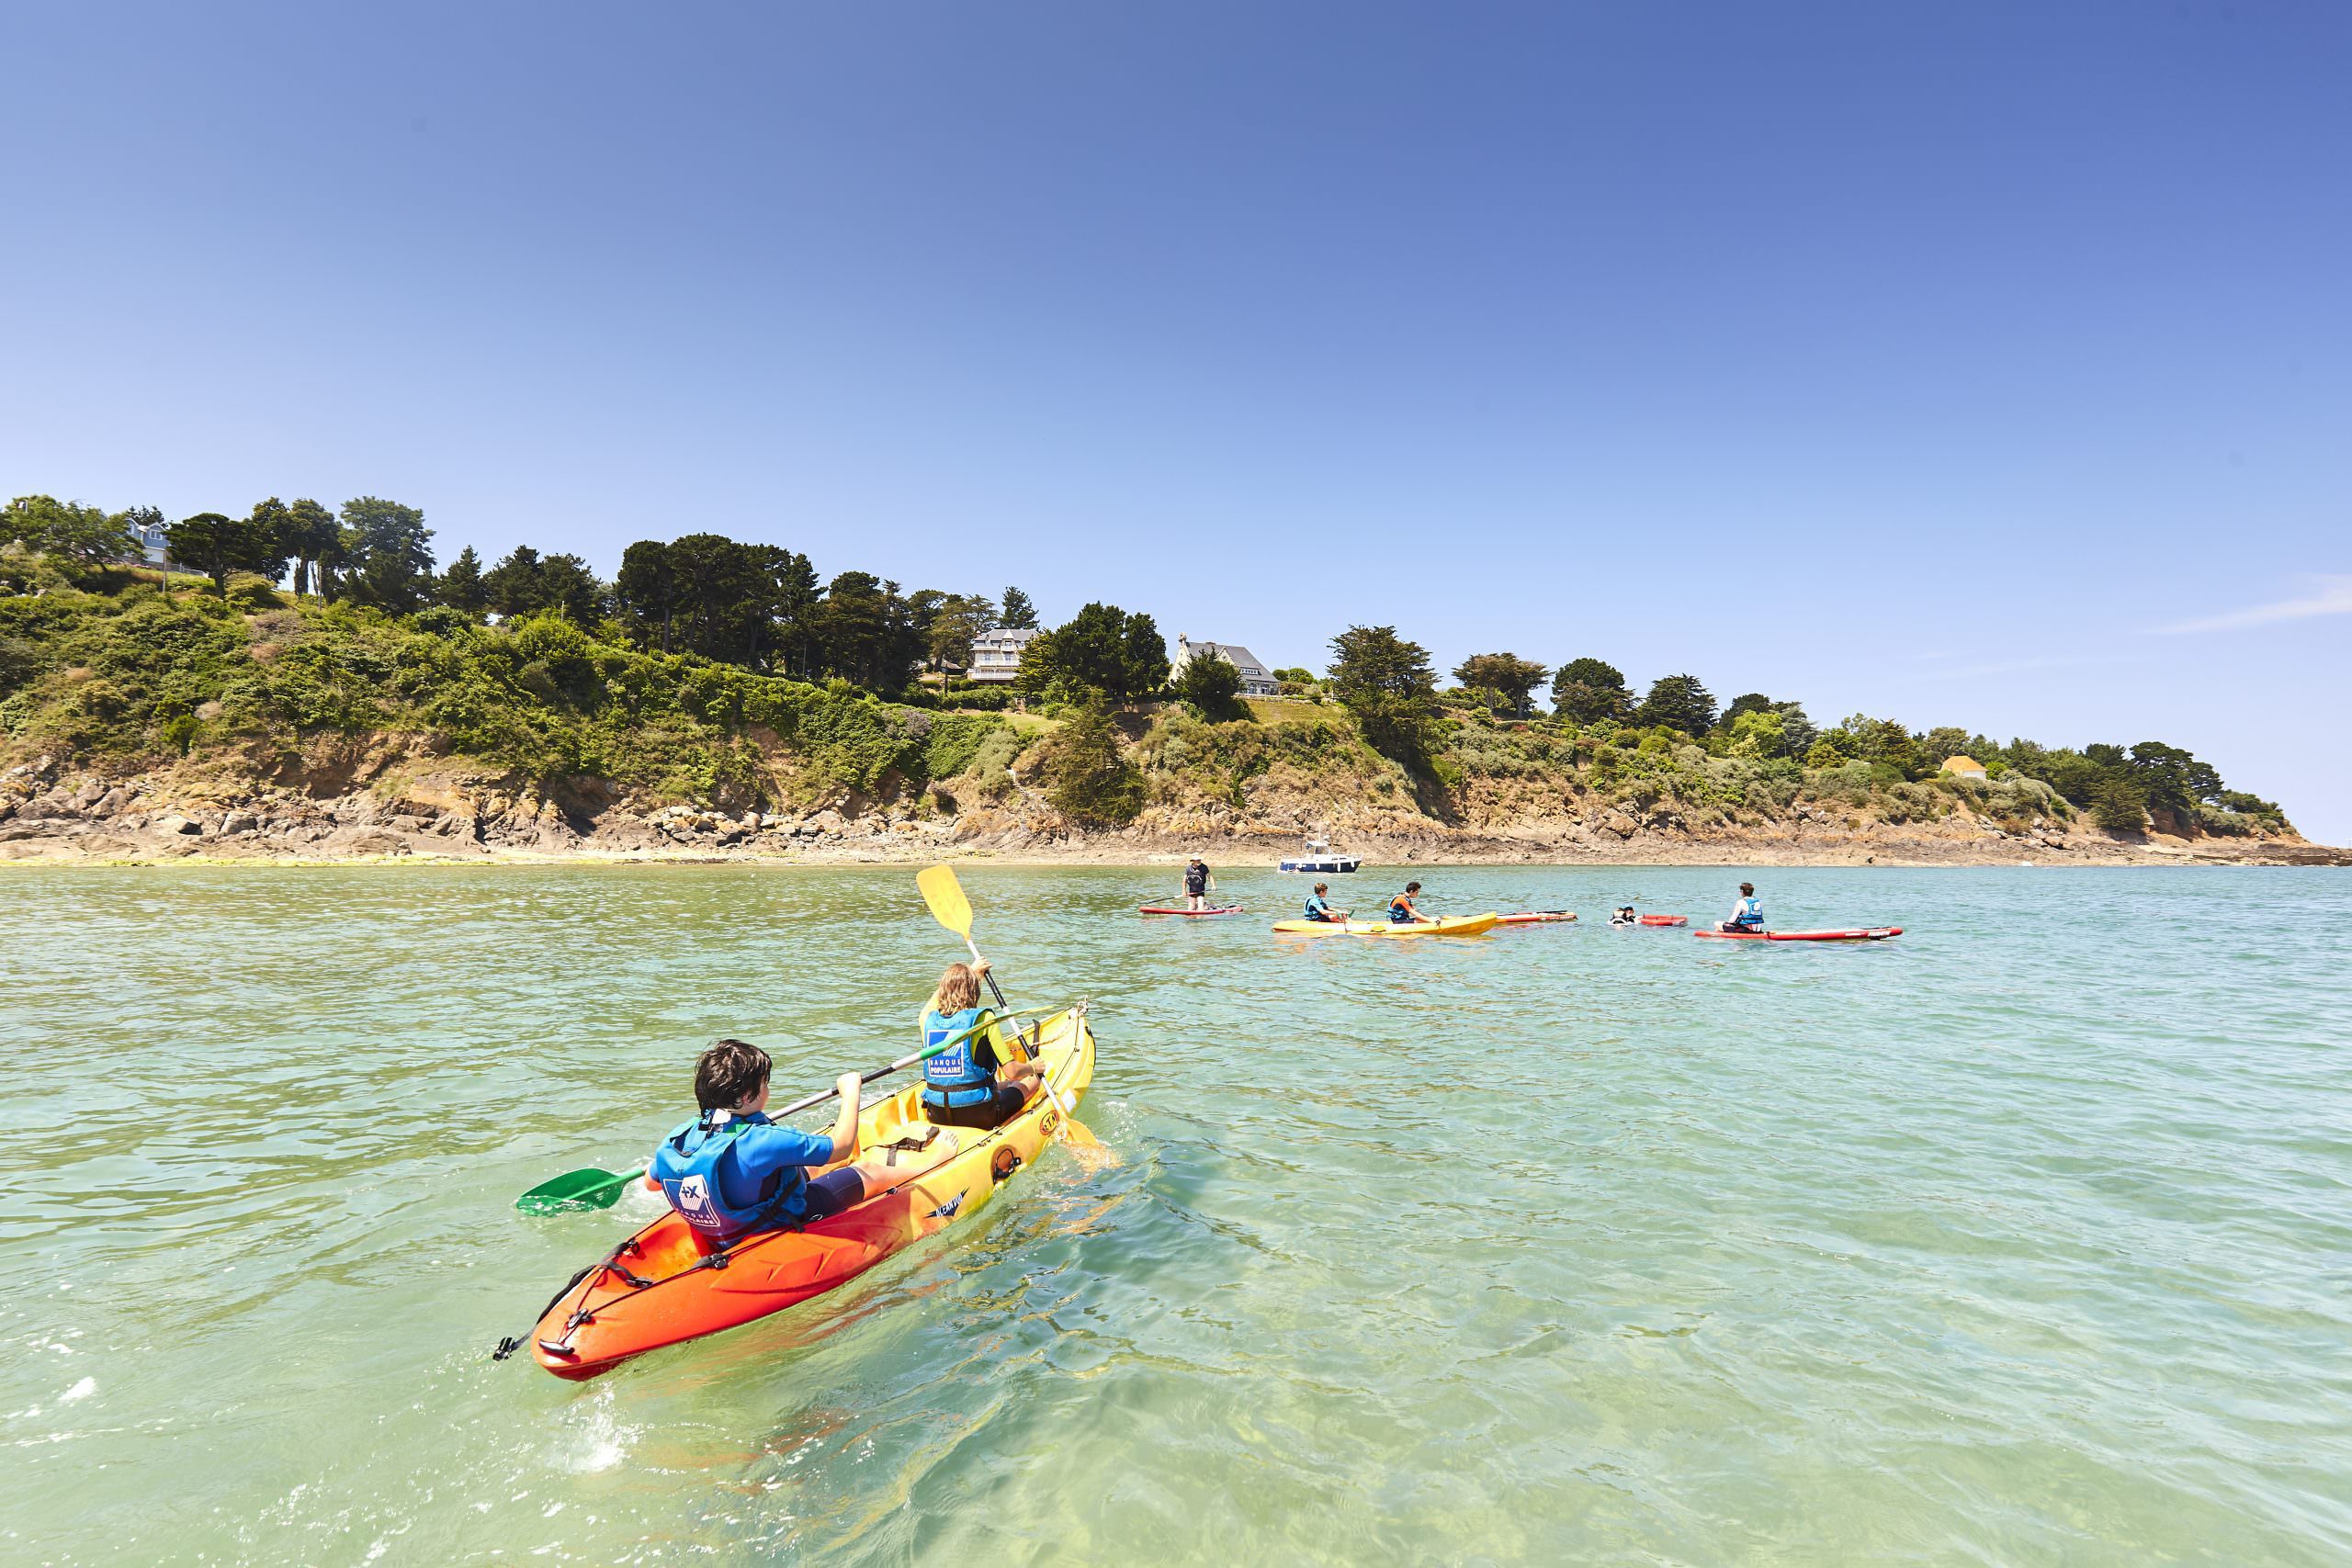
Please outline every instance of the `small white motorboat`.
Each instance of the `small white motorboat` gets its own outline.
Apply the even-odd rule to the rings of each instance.
[[[1287,873],[1314,874],[1350,874],[1358,871],[1362,863],[1360,858],[1351,854],[1332,852],[1328,840],[1308,838],[1302,855],[1282,859],[1278,870]]]

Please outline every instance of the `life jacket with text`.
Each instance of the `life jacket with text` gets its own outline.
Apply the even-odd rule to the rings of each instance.
[[[977,1049],[989,1032],[972,1032],[954,1046],[929,1058],[924,1065],[923,1104],[935,1109],[959,1109],[986,1102],[995,1092],[996,1079]],[[975,1006],[945,1015],[927,1010],[921,1022],[924,1049],[929,1050],[947,1039],[975,1029],[985,1015],[985,1010]]]
[[[1733,918],[1733,924],[1744,929],[1760,929],[1765,924],[1759,898],[1750,896],[1740,900]]]
[[[720,1123],[711,1120],[720,1112],[706,1112],[702,1117],[681,1124],[662,1142],[649,1170],[676,1212],[693,1227],[723,1241],[757,1230],[795,1223],[805,1215],[807,1179],[803,1167],[783,1166],[764,1182],[759,1199],[748,1206],[733,1204],[725,1198],[716,1166],[742,1132],[769,1122],[764,1113],[735,1113]]]

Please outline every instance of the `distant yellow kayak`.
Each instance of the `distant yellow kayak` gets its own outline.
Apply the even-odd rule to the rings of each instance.
[[[1340,934],[1388,938],[1476,935],[1493,929],[1502,917],[1491,912],[1475,916],[1442,919],[1430,922],[1406,924],[1363,920],[1333,921],[1314,921],[1302,919],[1279,921],[1272,927],[1276,933],[1310,935]]]

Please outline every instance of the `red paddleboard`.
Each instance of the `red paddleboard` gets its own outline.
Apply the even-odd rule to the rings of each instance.
[[[1881,927],[1805,931],[1747,931],[1731,932],[1709,930],[1695,931],[1697,937],[1724,940],[1762,940],[1773,942],[1841,942],[1885,940],[1902,934],[1903,927]]]
[[[1638,917],[1639,924],[1644,926],[1661,927],[1679,927],[1688,924],[1688,917],[1678,915],[1642,915]]]
[[[1195,909],[1180,907],[1149,905],[1139,907],[1139,912],[1148,915],[1212,916],[1234,915],[1244,912],[1242,905],[1235,905]]]
[[[1546,910],[1543,911],[1527,911],[1503,914],[1498,917],[1498,923],[1503,925],[1573,922],[1578,918],[1574,912]]]

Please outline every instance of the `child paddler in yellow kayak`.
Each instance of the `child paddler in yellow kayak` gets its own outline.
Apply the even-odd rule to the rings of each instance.
[[[961,1033],[965,1039],[929,1058],[925,1064],[925,1084],[921,1099],[923,1118],[936,1125],[980,1129],[996,1127],[1020,1111],[1043,1079],[1034,1063],[1002,1063],[996,1051],[995,1030],[978,1027],[989,1013],[979,1006],[981,980],[990,966],[984,958],[973,964],[949,964],[918,1022],[926,1051]]]
[[[701,1114],[673,1130],[655,1149],[647,1173],[683,1219],[722,1244],[760,1230],[795,1227],[843,1212],[889,1184],[886,1168],[851,1164],[859,1150],[859,1073],[844,1073],[836,1084],[842,1108],[829,1134],[815,1134],[770,1122],[764,1113],[769,1099],[771,1060],[760,1047],[728,1038],[707,1049],[697,1063],[695,1088]]]
[[[1388,922],[1395,925],[1423,923],[1436,923],[1435,918],[1421,913],[1416,906],[1416,898],[1421,890],[1421,884],[1417,880],[1408,883],[1403,892],[1391,899],[1387,912]]]

